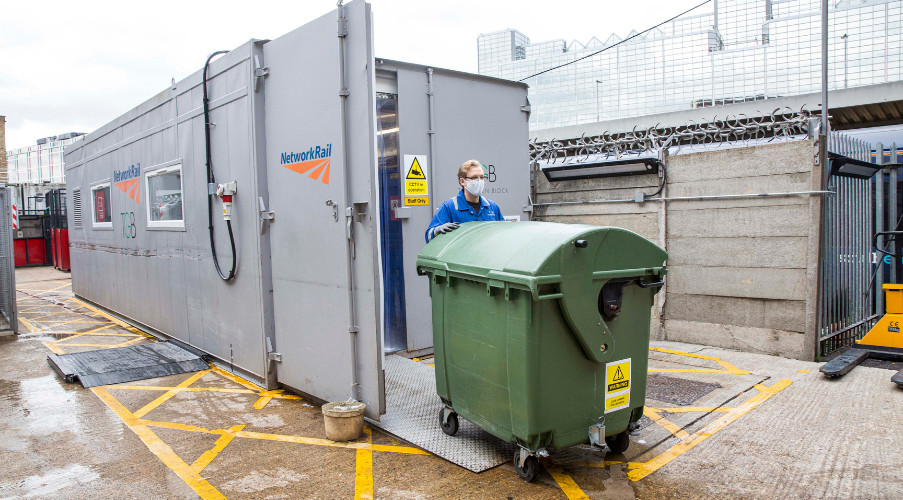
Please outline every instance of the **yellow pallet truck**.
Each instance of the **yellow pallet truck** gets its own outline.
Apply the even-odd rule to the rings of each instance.
[[[870,331],[860,340],[856,340],[856,345],[823,366],[819,369],[828,379],[843,376],[865,360],[869,358],[897,361],[903,361],[903,334],[900,329],[903,324],[903,284],[886,284],[882,286],[886,296],[886,313]],[[903,388],[903,369],[891,377],[892,382]]]

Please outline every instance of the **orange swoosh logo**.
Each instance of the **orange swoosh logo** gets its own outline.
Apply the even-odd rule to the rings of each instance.
[[[115,184],[117,188],[126,193],[129,198],[133,199],[136,203],[140,204],[140,177],[138,178],[132,179],[125,181],[120,182]]]
[[[313,171],[307,176],[313,179],[318,179],[325,184],[329,185],[330,159],[326,158],[327,159],[317,159],[308,161],[282,165],[283,167],[298,173],[300,174],[304,174],[313,169]],[[320,177],[322,173],[322,179]]]

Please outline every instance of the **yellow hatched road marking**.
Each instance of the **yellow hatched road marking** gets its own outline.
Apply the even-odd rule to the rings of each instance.
[[[123,421],[162,462],[173,471],[204,500],[224,500],[227,498],[205,479],[201,477],[195,468],[186,463],[164,442],[152,431],[103,388],[96,387],[91,390],[112,409]]]
[[[66,354],[63,350],[58,347],[54,341],[45,341],[44,344],[47,348],[57,355],[61,355]]]
[[[30,333],[34,333],[37,331],[33,324],[26,319],[22,317],[19,317],[18,320],[23,323],[30,332]]]
[[[107,319],[113,323],[137,335],[152,338],[151,336],[109,314],[78,299],[72,298],[71,301]]]
[[[179,391],[171,390],[165,393],[134,413],[135,418],[140,418],[161,404],[165,402],[179,393]],[[194,374],[178,385],[177,384],[176,388],[187,387],[211,371],[209,370],[204,370]]]
[[[728,407],[680,407],[658,408],[646,407],[657,412],[680,413],[693,413],[697,412],[701,413],[722,412],[728,412],[734,408]]]
[[[256,392],[262,391],[261,388],[251,383],[246,380],[231,373],[225,371],[216,366],[211,366],[211,370],[219,375],[243,386]]]
[[[66,284],[58,287],[43,291],[37,294],[38,295],[42,295],[46,293],[48,293],[64,288],[71,286],[71,282]]]
[[[217,388],[185,387],[146,386],[126,386],[114,385],[112,386],[104,386],[108,389],[143,390],[147,390],[191,392],[203,392],[207,391],[212,392],[251,394],[257,393],[258,392],[247,389]]]
[[[648,372],[673,373],[725,373],[737,375],[747,375],[752,373],[745,370],[740,370],[730,363],[715,357],[696,354],[663,348],[649,347],[650,351],[660,352],[670,354],[713,361],[715,361],[725,369],[723,370],[701,369],[649,369]]]
[[[355,494],[355,500],[373,500],[373,451],[371,447],[366,449],[358,449],[356,452]],[[372,444],[372,432],[369,426],[364,426],[363,431],[366,436],[366,440],[368,444]]]
[[[243,429],[246,425],[236,425],[225,431],[225,432],[215,443],[214,447],[204,452],[191,466],[197,473],[202,472],[216,457],[224,449],[228,446],[235,437],[234,433]]]
[[[664,428],[676,437],[682,439],[688,436],[689,434],[678,426],[661,416],[658,410],[648,407],[644,407],[644,415],[646,416],[658,425]]]
[[[591,500],[576,483],[570,476],[566,474],[560,466],[556,465],[548,468],[547,469],[569,500]]]
[[[731,409],[723,416],[673,446],[661,454],[656,456],[647,462],[638,465],[627,473],[627,477],[633,481],[638,481],[667,464],[710,437],[776,394],[792,384],[790,380],[784,379],[767,388],[759,384],[755,387],[761,392],[739,406]]]

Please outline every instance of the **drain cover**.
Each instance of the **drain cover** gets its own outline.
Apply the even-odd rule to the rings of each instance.
[[[655,374],[648,374],[646,395],[648,399],[669,403],[681,406],[691,405],[701,398],[714,390],[723,387],[719,384],[715,383],[707,383]]]

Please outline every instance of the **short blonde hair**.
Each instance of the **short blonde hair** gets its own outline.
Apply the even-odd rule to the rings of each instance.
[[[472,159],[465,162],[459,167],[457,176],[459,178],[463,178],[467,177],[467,173],[474,167],[480,167],[482,170],[482,164],[476,160]]]

